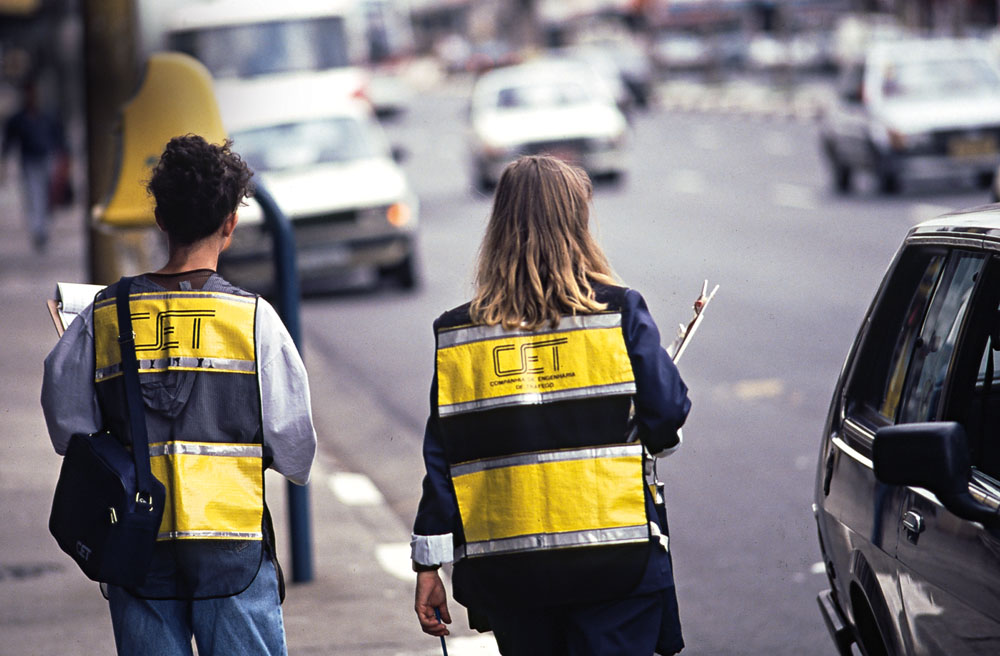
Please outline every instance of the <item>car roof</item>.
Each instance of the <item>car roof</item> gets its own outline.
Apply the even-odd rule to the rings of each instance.
[[[579,75],[583,77],[591,77],[595,75],[593,69],[587,64],[574,59],[553,57],[533,61],[526,63],[495,69],[483,74],[477,81],[476,86],[495,88],[512,85],[519,85],[540,82],[550,82],[554,79],[564,79],[567,74]]]
[[[353,4],[348,0],[285,0],[281,2],[270,0],[215,0],[210,2],[190,3],[178,8],[170,16],[168,30],[173,31],[182,31],[205,28],[273,21],[343,15],[352,10]]]
[[[219,93],[220,110],[226,129],[235,132],[261,127],[338,117],[349,117],[364,121],[371,120],[374,115],[370,104],[364,100],[338,97],[321,99],[304,92],[300,94],[278,93],[248,93],[245,89],[231,94]]]
[[[911,228],[907,238],[920,240],[934,237],[976,240],[993,244],[1000,249],[1000,203],[964,209],[949,213],[936,218],[924,221]]]
[[[871,45],[869,51],[869,57],[875,59],[899,60],[904,59],[933,59],[959,57],[967,57],[971,54],[988,58],[992,55],[988,45],[980,39],[970,38],[909,38],[889,41],[881,41]]]
[[[600,77],[600,73],[587,63],[574,59],[555,57],[547,57],[521,64],[495,69],[483,74],[476,82],[473,92],[473,100],[488,98],[505,88],[578,80],[591,90],[601,89],[600,95],[607,96],[613,103],[613,97],[604,80]]]

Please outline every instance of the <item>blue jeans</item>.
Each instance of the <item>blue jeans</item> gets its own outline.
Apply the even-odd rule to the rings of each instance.
[[[273,563],[266,557],[253,583],[243,593],[230,597],[201,600],[152,600],[137,598],[118,586],[108,586],[108,598],[117,651],[120,656],[192,656],[192,636],[196,642],[199,656],[229,656],[234,654],[286,656],[287,652],[276,570]]]
[[[51,162],[48,158],[22,160],[22,182],[24,186],[25,217],[33,240],[37,246],[44,246],[48,236],[48,226],[50,215],[50,204],[49,191]]]

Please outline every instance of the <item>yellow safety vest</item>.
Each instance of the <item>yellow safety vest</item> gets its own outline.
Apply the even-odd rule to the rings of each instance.
[[[256,297],[228,290],[222,291],[133,292],[130,301],[139,372],[147,407],[146,417],[152,473],[165,485],[167,496],[154,566],[143,597],[206,597],[237,593],[248,585],[259,567],[264,530],[263,448],[254,332]],[[97,300],[94,309],[95,355],[95,385],[106,422],[116,434],[128,434],[114,296]]]

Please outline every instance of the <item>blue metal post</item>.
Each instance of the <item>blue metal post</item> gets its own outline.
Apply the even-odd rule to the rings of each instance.
[[[301,350],[301,330],[299,304],[299,282],[296,263],[296,252],[291,223],[270,194],[263,186],[257,185],[254,194],[263,211],[265,222],[272,236],[273,256],[276,276],[277,310],[297,347]],[[287,489],[292,559],[292,582],[310,582],[313,578],[312,544],[308,486],[299,486],[288,481]]]

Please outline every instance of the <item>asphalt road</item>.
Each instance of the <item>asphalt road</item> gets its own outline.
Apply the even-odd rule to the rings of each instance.
[[[863,178],[855,195],[833,195],[818,152],[815,125],[807,121],[765,120],[709,112],[683,113],[654,110],[634,119],[632,167],[621,185],[597,187],[592,214],[596,231],[621,279],[643,293],[668,342],[706,278],[721,287],[680,367],[694,400],[683,447],[663,468],[680,604],[689,655],[835,654],[815,604],[816,593],[825,587],[810,504],[821,429],[834,382],[863,313],[893,253],[910,224],[946,211],[987,202],[987,193],[963,181],[912,185],[896,196],[883,197]],[[305,357],[326,359],[341,380],[362,391],[365,401],[321,440],[348,466],[369,475],[408,525],[416,508],[422,473],[420,446],[433,362],[432,320],[438,313],[467,299],[476,252],[489,210],[489,199],[473,189],[464,144],[464,89],[460,86],[420,96],[407,114],[389,126],[390,136],[409,151],[406,167],[421,198],[420,264],[424,281],[416,293],[385,290],[375,294],[345,294],[307,300],[303,309]]]

